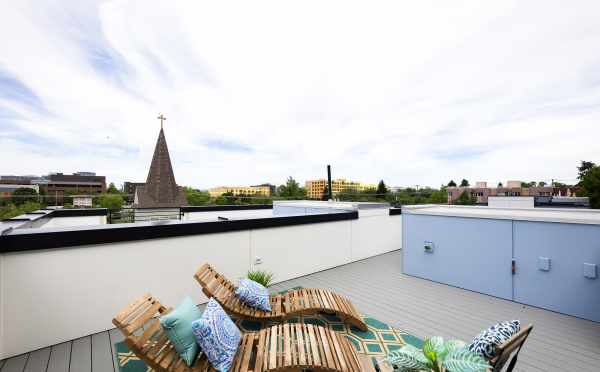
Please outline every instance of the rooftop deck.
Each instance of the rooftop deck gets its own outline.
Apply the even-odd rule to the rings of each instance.
[[[534,329],[521,354],[516,371],[598,371],[600,367],[600,324],[440,284],[401,274],[401,252],[397,251],[277,284],[273,289],[280,290],[296,286],[327,288],[347,295],[362,312],[423,338],[432,335],[438,335],[468,340],[483,329],[500,320],[519,319],[525,324],[534,323]],[[0,361],[0,372],[101,372],[112,371],[117,372],[113,344],[123,339],[118,331],[111,330]]]

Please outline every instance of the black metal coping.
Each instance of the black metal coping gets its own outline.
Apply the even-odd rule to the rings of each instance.
[[[389,210],[389,214],[390,216],[397,215],[401,215],[402,213],[402,209],[400,208],[390,208]]]
[[[195,235],[227,232],[318,223],[358,219],[358,211],[350,211],[337,213],[287,216],[210,222],[186,221],[160,221],[130,224],[123,224],[88,226],[70,228],[22,229],[15,229],[4,235],[0,235],[0,253],[25,251],[121,242]]]
[[[269,209],[273,209],[273,205],[262,204],[258,205],[227,205],[205,206],[184,206],[180,208],[182,212],[199,212],[220,211],[243,210]]]

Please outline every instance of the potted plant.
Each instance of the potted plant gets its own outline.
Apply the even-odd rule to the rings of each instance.
[[[481,356],[470,351],[466,348],[464,342],[457,340],[450,340],[446,341],[441,337],[438,336],[427,339],[424,344],[421,350],[411,345],[406,345],[399,349],[393,351],[386,356],[383,361],[391,364],[398,368],[399,372],[418,372],[422,371],[435,372],[484,372],[491,367],[487,361]]]
[[[255,270],[253,271],[248,271],[247,276],[247,278],[260,284],[267,288],[271,284],[274,277],[273,273],[267,271],[259,270]]]

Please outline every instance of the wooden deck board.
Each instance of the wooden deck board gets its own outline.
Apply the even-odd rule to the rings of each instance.
[[[25,367],[24,372],[46,372],[51,351],[51,347],[47,347],[49,348],[40,349],[30,353],[27,363]]]
[[[70,365],[69,371],[74,372],[91,372],[91,365],[92,361],[91,352],[91,338],[92,337],[89,336],[73,340],[71,352]]]
[[[108,332],[101,332],[91,336],[91,340],[92,350],[91,354],[92,362],[92,372],[115,372],[115,366],[113,362],[113,355]]]
[[[30,354],[23,354],[18,356],[17,356],[7,359],[3,367],[2,368],[2,372],[22,372],[24,369],[28,359],[29,355]]]
[[[590,372],[600,370],[600,324],[505,300],[405,275],[401,271],[402,260],[401,251],[397,251],[277,284],[272,287],[272,291],[279,291],[297,286],[328,289],[348,297],[360,312],[381,320],[422,338],[436,335],[468,341],[483,329],[501,320],[520,319],[523,324],[532,323],[534,328],[520,356],[516,371],[577,371]],[[118,330],[112,330],[73,341],[69,342],[44,349],[0,362],[0,372],[24,371],[37,372],[37,367],[47,358],[47,372],[94,372],[119,371],[113,344],[124,339]]]
[[[72,341],[67,342],[52,346],[47,369],[47,372],[69,372],[70,359],[71,353]]]

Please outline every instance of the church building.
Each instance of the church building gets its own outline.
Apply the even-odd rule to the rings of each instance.
[[[186,195],[182,187],[178,186],[176,183],[163,128],[163,121],[167,119],[162,114],[157,118],[161,120],[161,127],[155,148],[153,158],[150,167],[145,185],[136,187],[134,202],[134,207],[139,208],[175,208],[188,205]]]

